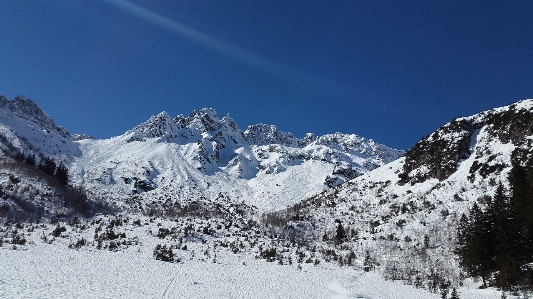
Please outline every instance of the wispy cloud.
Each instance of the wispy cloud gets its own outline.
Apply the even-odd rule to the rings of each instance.
[[[323,92],[328,93],[346,92],[348,91],[345,87],[315,75],[303,72],[288,66],[269,59],[204,33],[138,5],[124,0],[109,0],[109,2],[138,17],[195,42],[226,56],[252,67],[308,88],[318,89]]]

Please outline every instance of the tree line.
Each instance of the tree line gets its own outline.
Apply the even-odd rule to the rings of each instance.
[[[68,169],[61,161],[58,166],[55,161],[51,158],[47,157],[41,158],[38,164],[36,166],[36,158],[34,154],[29,154],[26,156],[22,153],[17,153],[15,157],[16,160],[23,161],[27,164],[31,166],[36,167],[44,173],[56,178],[61,184],[66,185],[68,184]]]
[[[497,188],[493,196],[487,199],[487,205],[484,210],[475,203],[470,210],[469,216],[462,215],[458,225],[456,253],[460,256],[460,265],[470,276],[481,278],[485,287],[489,285],[495,286],[505,290],[515,290],[520,287],[529,289],[533,288],[533,159],[528,151],[517,148],[513,153],[511,161],[512,167],[508,177],[510,190],[507,190],[501,183]]]

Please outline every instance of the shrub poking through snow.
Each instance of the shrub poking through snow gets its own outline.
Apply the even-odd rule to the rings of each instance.
[[[11,244],[21,245],[25,245],[26,243],[26,239],[20,235],[18,234],[14,234],[12,240],[11,239]]]
[[[260,251],[259,257],[265,259],[266,259],[267,262],[271,262],[275,261],[276,255],[277,255],[276,248],[274,247],[270,248],[269,248],[263,251]]]
[[[82,238],[80,239],[75,243],[70,245],[72,246],[69,247],[73,248],[78,249],[86,245],[87,245],[87,243],[86,239]]]
[[[61,233],[66,232],[66,228],[64,226],[60,226],[58,223],[57,226],[52,232],[52,236],[56,237],[60,237],[61,235]]]
[[[154,258],[157,260],[166,261],[170,262],[174,261],[174,254],[171,248],[164,245],[158,244],[155,248],[153,254]]]

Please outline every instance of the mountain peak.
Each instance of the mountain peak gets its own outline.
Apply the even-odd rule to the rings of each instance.
[[[236,132],[242,132],[240,128],[236,123],[231,117],[229,113],[221,119],[221,123],[222,123],[227,127]]]
[[[168,140],[175,137],[173,133],[178,129],[179,129],[177,124],[170,116],[167,112],[164,111],[160,113],[152,116],[146,121],[126,132],[126,134],[130,134],[133,135],[129,138],[128,142],[135,141],[142,141],[148,138],[152,138],[163,137]]]
[[[56,125],[53,119],[49,116],[32,100],[24,96],[17,96],[13,99],[9,100],[4,96],[0,95],[0,109],[4,110],[6,113],[16,118],[31,122],[45,130],[54,131],[58,133],[64,138],[70,138],[70,133],[63,128]]]
[[[165,111],[163,111],[159,113],[156,117],[160,119],[171,119],[170,115]]]
[[[281,144],[291,146],[298,146],[298,139],[294,137],[293,133],[287,132],[278,131],[276,126],[272,125],[264,124],[260,123],[260,124],[249,125],[247,129],[243,134],[245,139],[248,143],[257,145],[276,144]]]
[[[219,119],[219,115],[217,111],[213,108],[203,108],[198,112],[201,114],[207,115],[211,118],[214,119]]]

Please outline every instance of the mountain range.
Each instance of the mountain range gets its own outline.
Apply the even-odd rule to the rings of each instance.
[[[101,140],[82,134],[72,134],[60,127],[30,99],[21,96],[10,100],[0,96],[0,204],[0,216],[13,218],[26,212],[39,218],[58,219],[67,214],[77,215],[88,209],[132,215],[166,216],[185,215],[204,209],[225,215],[226,230],[237,227],[244,232],[256,227],[279,247],[261,248],[256,253],[270,262],[278,258],[280,265],[292,261],[292,255],[302,254],[299,249],[288,255],[279,254],[304,246],[316,265],[321,260],[336,261],[343,265],[357,263],[366,270],[378,267],[385,279],[398,280],[435,292],[464,284],[469,275],[480,276],[476,271],[465,272],[464,259],[457,258],[458,229],[462,220],[474,210],[490,211],[498,194],[512,198],[518,171],[526,173],[522,179],[527,185],[533,164],[533,100],[524,100],[466,117],[455,118],[418,142],[408,151],[397,150],[356,135],[337,133],[319,136],[309,133],[300,139],[290,133],[278,131],[274,125],[258,124],[250,125],[243,131],[228,114],[221,118],[214,109],[206,108],[173,118],[164,111],[119,136]],[[63,186],[20,161],[33,156],[35,165],[51,159],[68,167],[68,186]],[[210,224],[199,231],[212,236]],[[236,253],[243,249],[229,246]]]
[[[339,133],[317,136],[309,133],[300,139],[287,132],[278,131],[274,125],[258,124],[249,126],[243,132],[229,115],[222,117],[213,109],[206,108],[193,112],[188,116],[179,115],[173,118],[165,112],[152,116],[145,122],[119,136],[108,139],[98,140],[82,134],[74,135],[58,125],[30,99],[21,96],[11,100],[0,97],[0,133],[5,137],[4,148],[43,158],[48,157],[65,162],[70,170],[70,184],[81,184],[92,190],[101,190],[102,194],[115,199],[141,202],[144,206],[162,201],[185,202],[202,198],[210,201],[222,196],[234,202],[243,202],[268,210],[281,208],[344,182],[397,159],[404,151],[392,149],[360,136]]]

